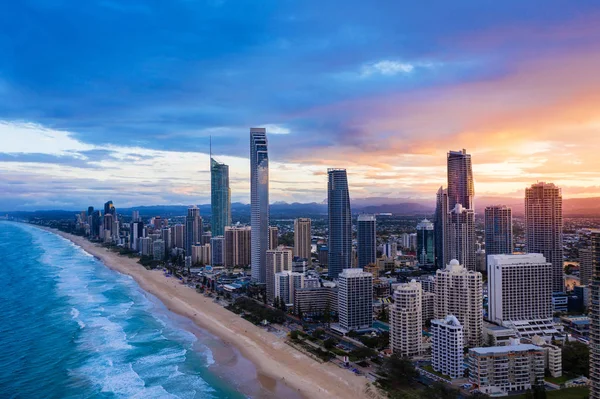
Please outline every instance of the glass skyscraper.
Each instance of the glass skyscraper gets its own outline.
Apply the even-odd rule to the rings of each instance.
[[[357,223],[357,242],[358,262],[357,266],[361,269],[370,264],[375,264],[377,255],[376,250],[376,219],[374,215],[366,214],[362,214],[358,216]]]
[[[352,223],[347,174],[345,169],[328,169],[328,232],[329,236],[328,243],[328,276],[336,279],[343,269],[351,268],[352,264]]]
[[[225,226],[231,226],[231,193],[229,185],[229,166],[218,162],[211,157],[211,230],[213,236],[220,236],[224,235]]]
[[[252,280],[260,283],[266,283],[266,252],[269,246],[269,170],[268,145],[266,133],[266,129],[262,128],[250,128],[250,163],[251,185],[251,272]]]
[[[509,206],[497,205],[491,206],[485,208],[485,242],[486,258],[491,255],[513,254],[513,237],[512,210]]]
[[[425,218],[424,220],[417,225],[417,257],[418,261],[421,266],[429,265],[433,265],[435,261],[434,236],[434,224]]]

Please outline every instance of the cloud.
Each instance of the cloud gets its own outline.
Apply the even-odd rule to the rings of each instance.
[[[361,70],[361,76],[366,77],[376,74],[387,76],[392,76],[396,75],[400,73],[405,74],[411,73],[415,69],[415,65],[408,63],[404,63],[395,61],[387,60],[383,60],[374,63],[368,64],[363,66]]]
[[[268,134],[285,135],[290,134],[290,129],[284,126],[275,124],[267,124],[259,126],[266,129]]]

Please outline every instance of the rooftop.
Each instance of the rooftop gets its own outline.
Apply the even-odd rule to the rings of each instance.
[[[542,348],[538,346],[530,344],[518,344],[520,345],[504,346],[491,347],[479,348],[473,348],[469,350],[479,354],[483,355],[486,354],[499,354],[513,352],[522,352],[542,350]]]

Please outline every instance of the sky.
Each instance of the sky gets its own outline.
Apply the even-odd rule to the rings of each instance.
[[[112,199],[118,207],[159,204],[209,204],[209,135],[215,158],[230,165],[232,201],[249,202],[249,127],[266,127],[269,141],[271,202],[323,202],[326,198],[326,168],[347,167],[352,198],[380,197],[433,201],[436,191],[446,180],[446,152],[465,148],[472,156],[477,196],[523,197],[524,188],[538,181],[554,182],[561,187],[565,198],[600,196],[600,2],[581,0],[434,1],[228,0],[85,0],[23,0],[2,3],[0,16],[0,210],[80,209]]]

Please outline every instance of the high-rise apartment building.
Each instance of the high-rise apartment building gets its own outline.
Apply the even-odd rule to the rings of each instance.
[[[580,274],[580,285],[588,285],[591,283],[593,276],[593,260],[591,248],[586,247],[579,250]]]
[[[156,239],[158,240],[153,240],[152,244],[152,248],[153,260],[163,260],[165,256],[165,244],[163,240],[161,239]]]
[[[413,280],[411,282],[398,285],[393,293],[394,303],[390,305],[390,344],[393,353],[405,357],[417,356],[423,353],[422,342],[422,291],[420,283]]]
[[[395,242],[389,241],[391,242],[388,242],[383,245],[382,252],[383,256],[389,259],[395,259],[397,256],[398,251],[397,250],[397,243]]]
[[[164,242],[165,247],[165,251],[169,252],[173,247],[172,229],[167,227],[161,229],[161,237]]]
[[[552,306],[552,264],[546,261],[542,254],[525,254],[521,255],[488,255],[488,275],[489,319],[493,322],[506,326],[512,322],[530,321],[538,324],[543,321],[550,323],[553,315]]]
[[[191,249],[192,245],[200,242],[200,238],[203,230],[203,222],[200,216],[199,208],[195,205],[193,205],[188,208],[188,213],[186,217],[185,244],[186,256],[191,256]]]
[[[448,258],[445,252],[446,248],[446,243],[445,238],[448,221],[447,213],[448,215],[448,198],[447,189],[440,187],[436,196],[436,205],[434,225],[434,232],[435,238],[434,242],[435,248],[435,264],[437,269],[443,269],[447,264],[446,259]]]
[[[104,213],[105,215],[110,214],[114,216],[112,217],[116,217],[116,209],[114,206],[113,201],[109,201],[104,204]]]
[[[376,219],[374,215],[366,214],[362,214],[358,216],[357,223],[357,239],[358,261],[357,267],[361,269],[370,264],[374,264],[377,258],[376,239]]]
[[[591,382],[590,389],[590,399],[600,399],[600,230],[592,230],[591,235],[591,243],[590,247],[592,259],[593,271],[593,275],[591,285],[592,304],[590,314],[591,321],[590,326],[590,372],[589,374]]]
[[[262,283],[266,283],[266,252],[269,247],[269,168],[268,143],[265,128],[250,128],[250,164],[251,186],[251,270],[252,281]]]
[[[525,196],[525,224],[526,248],[528,253],[541,253],[553,266],[553,292],[564,292],[563,257],[563,234],[562,201],[561,189],[551,183],[540,182],[526,189]]]
[[[287,305],[294,305],[295,291],[304,288],[305,275],[301,273],[297,273],[287,270],[275,274],[274,296],[282,301]]]
[[[219,266],[224,265],[225,238],[222,236],[211,237],[210,249],[211,247],[211,266]]]
[[[344,269],[338,276],[338,285],[339,289],[338,294],[338,305],[339,323],[341,328],[347,331],[366,329],[371,328],[373,319],[373,278],[371,273],[364,272],[360,269]]]
[[[185,226],[182,224],[177,224],[173,226],[173,246],[176,248],[184,248],[185,246]]]
[[[484,233],[486,255],[492,255],[513,254],[513,237],[512,214],[512,208],[501,205],[486,207],[485,212],[485,235]]]
[[[292,250],[288,248],[278,248],[280,249],[267,250],[266,255],[266,293],[268,302],[273,303],[275,296],[275,275],[280,272],[292,270],[292,261],[293,257]]]
[[[251,265],[251,228],[248,226],[226,226],[224,230],[224,243],[225,247],[224,254],[224,264],[226,268],[245,267]]]
[[[456,317],[452,315],[448,315],[444,320],[434,320],[431,322],[432,344],[432,365],[435,371],[454,379],[463,377],[463,365],[464,361],[463,357],[464,345],[463,329],[462,326]]]
[[[336,278],[343,270],[352,266],[352,223],[350,203],[347,174],[345,169],[328,169],[328,273],[329,277]]]
[[[435,247],[434,243],[435,239],[434,234],[434,224],[425,218],[424,220],[417,224],[417,257],[418,261],[421,266],[432,265],[435,263]]]
[[[132,222],[136,222],[141,221],[141,220],[140,216],[139,211],[135,210],[133,211],[132,212]]]
[[[269,226],[269,249],[276,249],[279,245],[279,228],[275,226]]]
[[[482,311],[483,303],[482,280],[482,273],[468,270],[456,260],[452,260],[445,269],[436,271],[435,289],[436,293],[434,311],[436,319],[445,319],[447,315],[455,315],[463,327],[465,344],[468,346],[477,346],[482,343],[483,333],[483,316]]]
[[[211,157],[210,161],[211,165],[211,230],[214,236],[224,235],[225,226],[231,225],[231,193],[229,183],[229,166],[218,162]]]
[[[311,249],[312,245],[311,224],[311,219],[307,218],[299,218],[294,220],[294,256],[297,257],[307,259],[308,265],[312,265]]]
[[[449,213],[446,233],[444,237],[446,246],[444,253],[450,261],[456,259],[469,270],[476,270],[475,224],[474,211],[470,209],[464,208],[461,204],[457,204]]]
[[[448,193],[449,209],[453,209],[457,204],[461,204],[464,209],[474,209],[474,183],[472,169],[471,155],[466,153],[466,149],[461,151],[450,151],[447,155],[447,165]]]

